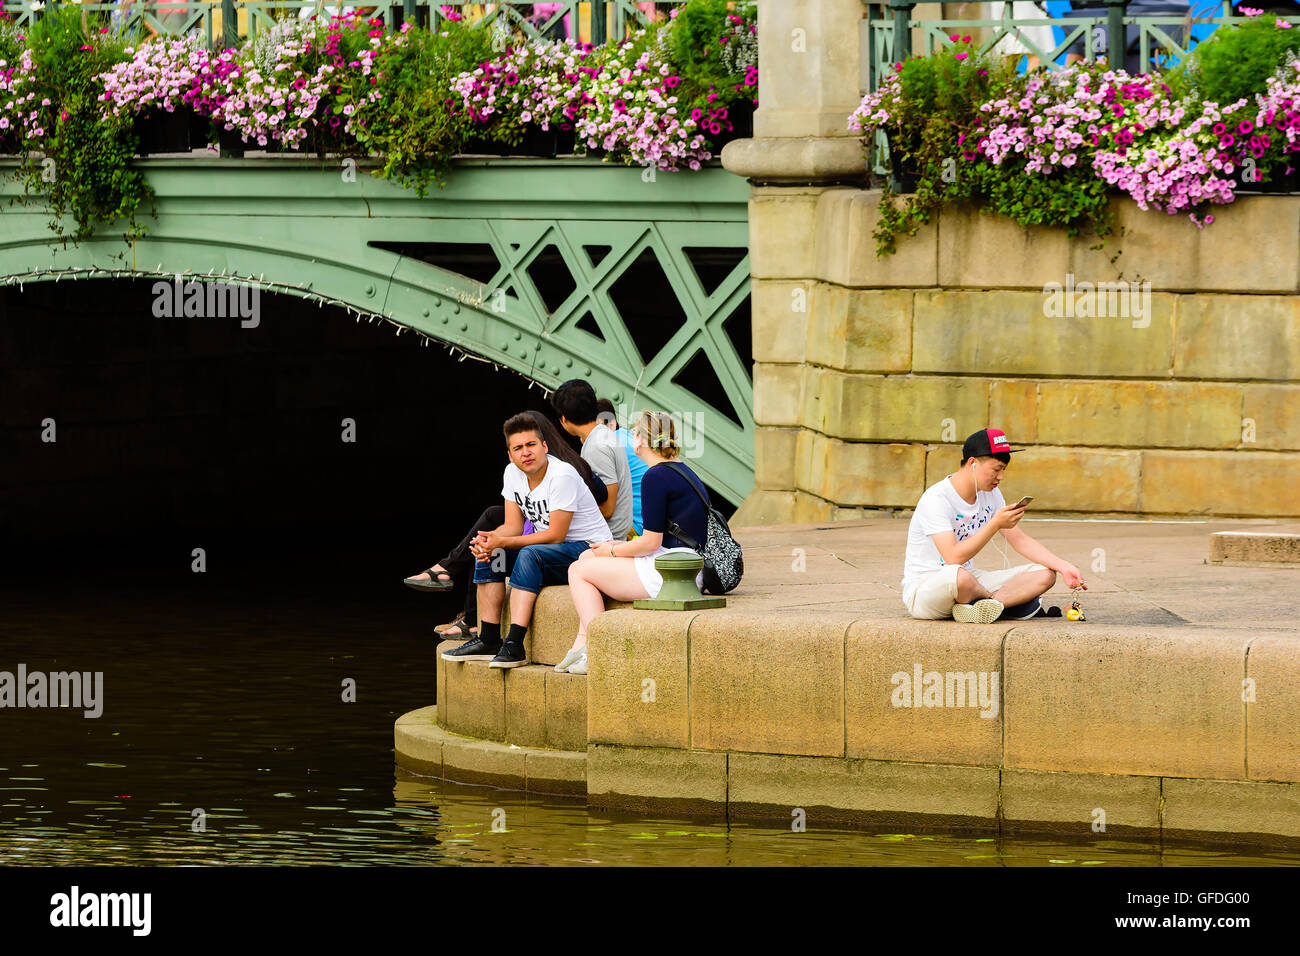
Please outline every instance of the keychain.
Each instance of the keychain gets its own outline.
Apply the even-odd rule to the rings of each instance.
[[[1086,617],[1077,596],[1072,602],[1065,614],[1066,618],[1071,621],[1085,621]],[[1076,594],[1080,593],[1080,589],[1076,588],[1071,590]]]

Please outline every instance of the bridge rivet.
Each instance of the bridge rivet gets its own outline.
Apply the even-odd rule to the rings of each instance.
[[[435,308],[441,308],[443,304],[442,299],[435,299],[433,303]]]
[[[426,308],[422,310],[422,315],[426,318],[430,316],[430,309]]]
[[[514,339],[517,341],[521,339],[522,335],[521,331],[515,331],[513,335]]]
[[[365,287],[365,295],[369,296],[373,296],[375,292],[375,287],[371,284]]]
[[[585,367],[584,372],[585,376],[590,376],[592,373],[592,369],[589,367]]]
[[[461,312],[459,303],[452,303],[452,310],[453,314],[459,314]]]
[[[468,325],[465,321],[460,324],[460,331],[464,332],[468,330]]]
[[[621,392],[617,392],[614,399],[617,402],[621,402],[623,399],[623,395]]]
[[[570,357],[565,359],[565,367],[573,367],[573,359]]]
[[[534,350],[536,351],[540,351],[543,345],[539,342],[535,342],[534,345]]]
[[[450,320],[449,316],[444,315],[441,320],[443,324],[448,324]]]

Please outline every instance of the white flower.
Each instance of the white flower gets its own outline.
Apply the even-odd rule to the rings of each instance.
[[[34,12],[39,11],[43,9],[45,5],[41,0],[34,0],[36,1],[31,3],[29,9]]]

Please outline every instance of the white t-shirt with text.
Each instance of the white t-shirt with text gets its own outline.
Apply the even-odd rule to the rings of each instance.
[[[551,512],[557,510],[573,512],[573,517],[565,537],[566,541],[580,541],[596,543],[612,540],[610,530],[588,486],[574,467],[553,455],[547,455],[548,464],[542,481],[534,488],[529,488],[527,475],[512,463],[507,464],[503,476],[502,498],[517,504],[526,519],[530,520],[537,531],[549,530]]]
[[[977,491],[975,504],[964,501],[946,477],[925,491],[918,502],[909,525],[902,590],[905,600],[925,575],[941,569],[945,563],[931,535],[951,531],[959,543],[984,527],[997,511],[1007,505],[999,488],[991,492]],[[972,571],[973,559],[965,562],[962,567]]]

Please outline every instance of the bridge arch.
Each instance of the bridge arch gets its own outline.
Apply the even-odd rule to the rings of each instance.
[[[657,175],[596,161],[464,160],[449,176],[447,187],[422,199],[399,187],[307,158],[142,160],[156,195],[145,236],[130,241],[106,228],[75,247],[52,237],[46,210],[22,205],[5,210],[0,238],[0,281],[7,285],[117,277],[230,283],[340,306],[361,321],[379,322],[519,373],[550,390],[568,378],[584,377],[625,415],[646,406],[682,414],[690,463],[721,493],[738,504],[753,486],[753,435],[746,182],[720,169]],[[11,181],[0,193],[17,194]]]

